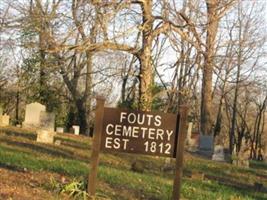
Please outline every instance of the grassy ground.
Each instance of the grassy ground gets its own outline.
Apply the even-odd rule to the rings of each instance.
[[[32,199],[67,199],[66,195],[58,195],[59,189],[61,189],[69,183],[87,179],[89,171],[89,167],[91,139],[86,137],[67,134],[58,134],[55,139],[61,141],[61,146],[35,143],[36,135],[33,131],[10,127],[0,129],[0,169],[5,170],[2,175],[0,170],[0,197],[8,199],[8,194],[5,188],[11,188],[12,184],[1,185],[1,180],[3,180],[3,174],[10,174],[6,177],[18,176],[22,176],[27,173],[38,177],[32,180],[24,178],[25,185],[32,181],[38,182],[37,186],[33,184],[32,188],[43,190],[38,197]],[[164,165],[165,159],[146,156],[123,154],[101,154],[98,177],[97,196],[100,199],[129,200],[139,199],[148,200],[166,200],[171,199],[173,176],[173,170],[161,170]],[[205,200],[226,200],[251,199],[260,200],[267,199],[266,188],[260,191],[255,191],[254,182],[262,183],[267,188],[267,165],[262,163],[252,162],[249,169],[240,168],[224,163],[220,163],[211,161],[186,153],[182,190],[182,199]],[[144,172],[140,173],[131,170],[131,164],[134,160],[141,164],[144,168]],[[50,194],[50,197],[44,196]]]

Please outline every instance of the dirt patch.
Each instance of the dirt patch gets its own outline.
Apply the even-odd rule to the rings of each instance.
[[[52,179],[59,181],[63,178],[59,176],[61,175],[51,173],[43,172],[32,172],[24,171],[26,172],[13,171],[8,169],[0,168],[0,199],[11,200],[24,200],[28,199],[35,200],[54,200],[58,199],[67,200],[67,196],[57,194],[48,190],[44,187],[48,186]]]

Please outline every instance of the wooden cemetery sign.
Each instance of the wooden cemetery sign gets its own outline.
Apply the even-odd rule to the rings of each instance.
[[[176,151],[175,153],[176,137],[177,137],[176,130],[177,115],[171,114],[151,112],[144,112],[113,108],[104,108],[104,115],[102,129],[101,150],[105,152],[115,152],[136,153],[140,154],[160,156],[171,157],[175,157]]]
[[[113,108],[104,108],[104,99],[97,99],[97,103],[94,134],[92,150],[91,164],[91,168],[89,177],[88,192],[90,196],[94,196],[96,191],[96,185],[97,169],[99,161],[99,154],[100,150],[104,152],[119,152],[140,154],[176,158],[175,175],[173,189],[173,200],[178,200],[180,197],[180,189],[182,173],[183,156],[183,152],[186,133],[186,127],[187,107],[181,107],[179,115],[156,112],[147,112]]]

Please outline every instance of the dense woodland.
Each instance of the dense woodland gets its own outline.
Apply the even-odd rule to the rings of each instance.
[[[56,113],[56,125],[69,128],[74,124],[79,124],[83,133],[88,135],[94,119],[95,97],[101,95],[105,97],[107,105],[144,110],[159,110],[165,112],[178,113],[180,105],[187,104],[190,109],[188,120],[194,122],[194,130],[206,135],[213,135],[229,147],[230,152],[239,151],[242,144],[250,147],[252,159],[258,159],[264,150],[267,136],[264,126],[267,96],[266,59],[266,1],[217,0],[71,0],[1,0],[0,11],[0,101],[5,113],[11,115],[13,125],[21,124],[24,119],[24,110],[26,104],[36,101],[46,105],[49,111]]]

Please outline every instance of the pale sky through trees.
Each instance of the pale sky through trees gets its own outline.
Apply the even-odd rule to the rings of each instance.
[[[195,103],[195,118],[199,117],[200,103],[202,92],[205,66],[210,65],[208,76],[210,80],[208,94],[212,89],[215,109],[219,97],[228,95],[228,117],[231,118],[231,106],[237,71],[240,67],[240,78],[244,83],[242,90],[249,84],[266,80],[258,77],[267,77],[266,66],[266,46],[265,42],[267,22],[266,1],[234,1],[230,0],[218,1],[193,0],[183,1],[178,0],[164,1],[77,1],[57,0],[53,1],[27,0],[3,0],[1,7],[1,47],[2,65],[9,84],[7,88],[12,86],[21,78],[24,82],[23,89],[29,89],[29,95],[24,97],[23,102],[30,101],[28,97],[38,98],[39,83],[38,77],[47,76],[46,85],[57,94],[63,95],[59,99],[65,102],[88,102],[81,97],[88,87],[94,94],[98,93],[105,94],[112,105],[116,105],[121,99],[124,86],[129,99],[134,102],[134,107],[142,92],[147,94],[145,99],[150,99],[151,91],[155,88],[153,99],[162,98],[166,108],[159,108],[174,112],[181,103],[181,96],[185,96],[184,101],[189,101]],[[211,23],[207,23],[210,18],[207,3],[216,2],[215,16],[216,22],[215,27],[209,27]],[[208,33],[212,33],[212,39],[208,41]],[[238,19],[239,5],[241,5],[240,17]],[[145,19],[145,15],[149,23],[149,31]],[[143,12],[146,5],[149,12]],[[16,72],[20,69],[23,76]],[[147,85],[142,90],[142,85]]]

